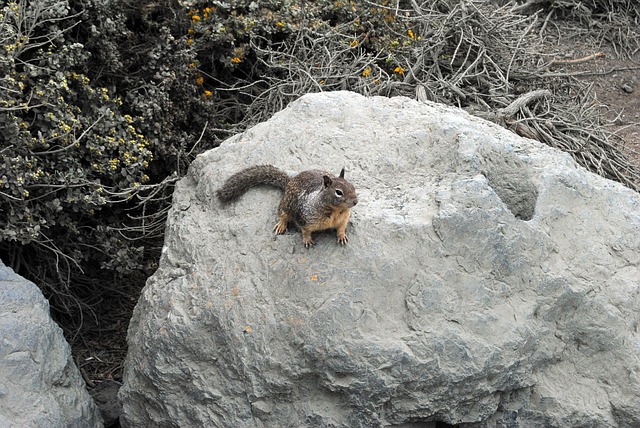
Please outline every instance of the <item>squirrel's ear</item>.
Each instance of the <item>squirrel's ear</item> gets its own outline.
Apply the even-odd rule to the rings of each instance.
[[[331,178],[327,175],[324,175],[323,178],[324,183],[324,187],[326,188],[330,186],[331,186],[332,182]]]
[[[340,178],[344,179],[345,170],[343,167],[339,175],[339,179]]]

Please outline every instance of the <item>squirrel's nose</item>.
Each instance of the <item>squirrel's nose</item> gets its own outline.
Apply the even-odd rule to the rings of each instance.
[[[353,206],[354,206],[358,203],[358,199],[356,198],[354,198],[352,202]]]

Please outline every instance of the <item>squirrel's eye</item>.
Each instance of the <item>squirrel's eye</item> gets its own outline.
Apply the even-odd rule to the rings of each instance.
[[[335,195],[339,197],[342,197],[343,195],[343,191],[339,189],[336,189],[335,191]]]

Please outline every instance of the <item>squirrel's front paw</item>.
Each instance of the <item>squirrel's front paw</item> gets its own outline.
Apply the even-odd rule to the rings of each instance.
[[[346,234],[339,234],[337,240],[337,241],[340,245],[344,245],[348,242],[348,238]]]
[[[287,224],[285,223],[279,222],[274,226],[273,231],[276,235],[283,234],[287,231]]]
[[[307,248],[311,247],[315,245],[315,243],[311,238],[307,238],[303,237],[303,242],[306,248]]]

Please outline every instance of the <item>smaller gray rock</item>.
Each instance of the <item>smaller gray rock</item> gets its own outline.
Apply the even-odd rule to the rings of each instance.
[[[109,380],[105,380],[96,386],[90,393],[101,412],[105,427],[115,426],[118,421],[121,411],[121,406],[117,398],[117,394],[121,386],[121,383]]]
[[[624,92],[629,93],[629,94],[634,92],[634,89],[632,85],[626,82],[621,85],[621,88]]]
[[[36,285],[17,275],[0,261],[0,369],[0,427],[40,427],[45,428],[80,427],[85,428],[103,426],[98,409],[86,390],[79,371],[72,360],[70,348],[59,326],[54,323],[50,316],[48,303]]]

